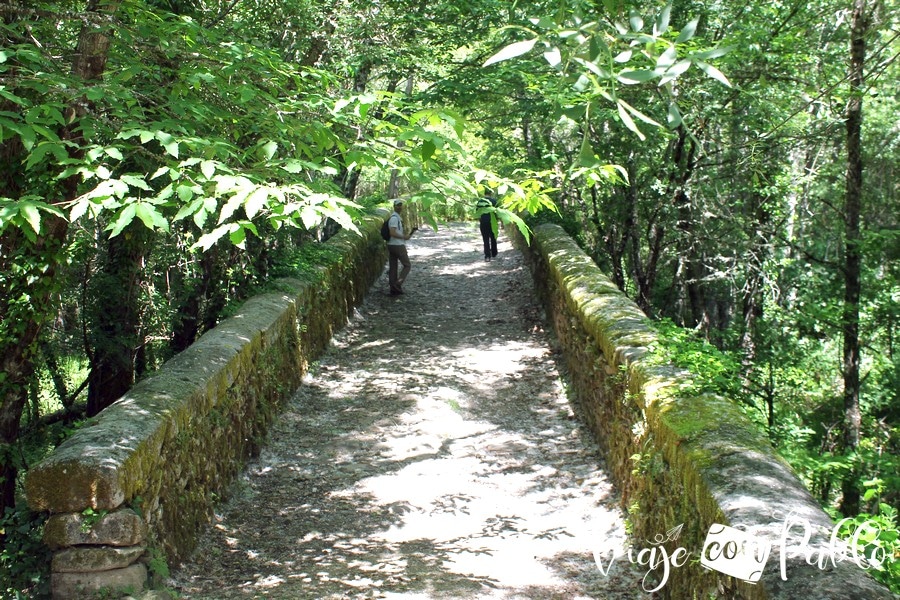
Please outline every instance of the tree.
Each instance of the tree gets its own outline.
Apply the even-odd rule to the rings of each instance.
[[[54,273],[59,266],[69,224],[58,208],[76,198],[76,181],[74,177],[67,177],[60,188],[52,190],[61,196],[48,203],[28,195],[4,205],[3,226],[0,230],[0,268],[4,274],[0,296],[0,319],[4,330],[0,336],[0,355],[2,359],[0,386],[0,511],[15,504],[15,487],[18,468],[12,450],[17,438],[29,380],[33,377],[38,339],[48,311]],[[20,124],[17,136],[5,141],[1,153],[5,162],[3,186],[11,196],[23,188],[16,181],[21,175],[9,167],[17,162],[29,164],[34,152],[36,131],[68,150],[68,158],[77,160],[83,151],[81,120],[90,110],[90,103],[84,96],[68,102],[64,116],[58,111],[49,113],[60,134],[36,127],[30,131]],[[119,0],[91,0],[85,8],[82,27],[73,56],[71,71],[76,81],[80,80],[84,89],[98,81],[103,74],[109,50],[110,19],[118,10]],[[5,97],[4,101],[20,105],[31,104],[27,99],[12,94]],[[19,17],[16,12],[6,12],[5,25],[15,24]],[[7,38],[5,46],[17,46],[23,40]],[[19,71],[32,65],[14,64],[13,69]],[[10,221],[15,222],[20,227],[8,227]]]
[[[869,24],[869,16],[866,0],[854,0],[851,21],[849,75],[850,90],[846,116],[847,156],[846,190],[844,204],[844,301],[842,319],[843,349],[842,361],[844,412],[844,447],[852,454],[859,446],[861,421],[860,408],[860,344],[859,335],[861,280],[861,239],[860,222],[863,187],[862,140],[862,110],[865,81],[866,41]],[[853,516],[859,512],[860,493],[857,481],[858,473],[854,467],[844,478],[842,486],[843,496],[840,510],[846,515]]]

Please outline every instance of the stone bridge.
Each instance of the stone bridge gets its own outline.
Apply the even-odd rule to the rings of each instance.
[[[534,287],[562,350],[577,411],[601,448],[632,527],[634,555],[621,558],[655,571],[666,583],[656,593],[670,598],[893,598],[867,574],[863,560],[830,538],[835,525],[731,399],[689,393],[690,376],[659,360],[649,350],[657,340],[642,312],[609,281],[558,226],[539,226],[530,245],[509,230],[533,277]],[[361,224],[361,235],[344,231],[328,241],[336,250],[315,281],[280,280],[277,290],[251,299],[240,310],[92,420],[26,475],[26,496],[32,509],[49,513],[44,540],[53,551],[52,582],[53,598],[88,598],[111,589],[143,590],[152,561],[180,562],[191,553],[221,497],[265,443],[267,432],[288,398],[298,390],[305,374],[382,274],[387,255],[378,230],[384,216],[381,211]]]

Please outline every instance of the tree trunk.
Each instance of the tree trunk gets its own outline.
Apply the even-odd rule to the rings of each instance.
[[[704,290],[701,285],[702,273],[702,265],[697,256],[696,244],[694,238],[694,213],[691,199],[685,188],[695,168],[696,144],[682,125],[678,130],[678,137],[674,142],[672,157],[672,166],[669,177],[668,190],[676,211],[676,227],[680,233],[678,244],[678,267],[676,271],[676,279],[680,281],[688,296],[690,317],[685,324],[692,327],[702,323],[705,334],[708,330],[708,315]]]
[[[349,171],[347,167],[346,161],[342,161],[340,171],[338,175],[338,182],[345,197],[350,200],[354,199],[356,195],[360,174],[360,169],[358,166]],[[354,78],[353,89],[355,93],[360,94],[364,93],[368,86],[374,64],[371,58],[365,57],[359,67]],[[339,231],[339,226],[335,222],[326,223],[327,230],[323,239],[327,239]],[[359,131],[357,135],[357,140],[361,140],[364,136],[364,131]]]
[[[763,270],[772,250],[766,240],[768,236],[762,234],[769,229],[771,218],[766,198],[753,191],[749,200],[749,212],[755,216],[747,232],[751,240],[745,267],[747,274],[742,293],[742,325],[739,345],[742,355],[742,386],[746,394],[750,394],[750,374],[757,357],[757,322],[763,317],[764,307],[763,291],[764,281]],[[770,404],[770,427],[772,426],[773,412]]]
[[[173,266],[170,277],[171,285],[170,292],[173,297],[175,306],[174,317],[171,327],[172,332],[169,347],[172,353],[176,354],[186,349],[196,340],[200,333],[203,305],[209,291],[213,275],[213,264],[219,252],[219,246],[215,245],[199,255],[198,260],[199,273],[187,273]]]
[[[397,169],[392,169],[387,192],[387,196],[389,199],[398,197],[399,193],[399,173]],[[414,74],[411,70],[407,77],[405,93],[408,98],[412,93],[414,82]],[[397,144],[402,146],[402,141]]]
[[[69,394],[64,376],[59,366],[58,358],[55,349],[51,344],[45,340],[40,343],[40,348],[44,363],[50,375],[54,388],[63,408],[69,408],[74,399]]]
[[[638,190],[636,185],[637,175],[633,158],[629,157],[626,166],[630,184],[624,187],[626,206],[622,247],[623,253],[628,252],[631,273],[637,290],[635,301],[645,314],[650,316],[654,315],[652,295],[658,273],[658,266],[662,251],[666,228],[658,222],[655,215],[651,215],[645,228],[640,225]],[[645,229],[648,237],[646,263],[641,257],[641,229]]]
[[[864,90],[865,37],[867,28],[866,0],[854,0],[851,25],[850,70],[849,76],[850,92],[846,116],[847,153],[846,192],[844,206],[845,247],[844,268],[845,285],[842,320],[843,347],[842,360],[844,419],[843,443],[848,454],[854,454],[859,445],[861,420],[859,403],[860,387],[860,352],[859,333],[861,281],[860,217],[861,211],[863,169],[861,151],[862,109],[862,97]],[[858,471],[852,468],[842,481],[842,494],[841,511],[846,517],[859,513],[860,492],[857,483]]]
[[[140,291],[142,264],[150,232],[140,221],[136,220],[119,235],[109,240],[104,264],[94,277],[94,315],[91,331],[93,357],[88,389],[88,416],[94,416],[121,397],[135,382],[135,359],[138,348],[142,345],[139,335],[141,323]]]
[[[311,35],[309,46],[304,56],[300,61],[300,65],[304,67],[315,67],[322,59],[328,48],[328,40],[335,30],[335,26],[332,20],[328,19],[323,25],[321,31],[315,32]]]

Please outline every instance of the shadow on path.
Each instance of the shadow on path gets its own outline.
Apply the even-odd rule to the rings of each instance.
[[[384,274],[348,326],[338,334],[271,430],[267,446],[241,477],[189,562],[176,572],[171,584],[186,598],[337,599],[341,598],[466,599],[511,598],[521,599],[644,598],[638,572],[622,558],[606,576],[595,565],[591,551],[621,549],[625,541],[624,522],[594,443],[573,416],[557,366],[552,339],[547,333],[522,259],[502,237],[498,259],[484,263],[475,225],[456,224],[418,233],[408,245],[413,266],[403,297],[389,297]]]

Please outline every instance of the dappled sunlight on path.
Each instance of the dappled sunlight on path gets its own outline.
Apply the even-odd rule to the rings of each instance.
[[[409,246],[413,268],[401,297],[389,297],[384,275],[346,329],[340,332],[273,427],[263,453],[248,468],[188,564],[173,574],[173,584],[187,598],[280,598],[289,599],[388,598],[521,599],[644,598],[638,572],[625,566],[604,576],[593,562],[592,550],[620,547],[625,543],[624,522],[596,448],[569,408],[551,339],[546,332],[522,259],[502,236],[498,260],[483,263],[475,225],[458,224],[418,233]]]

